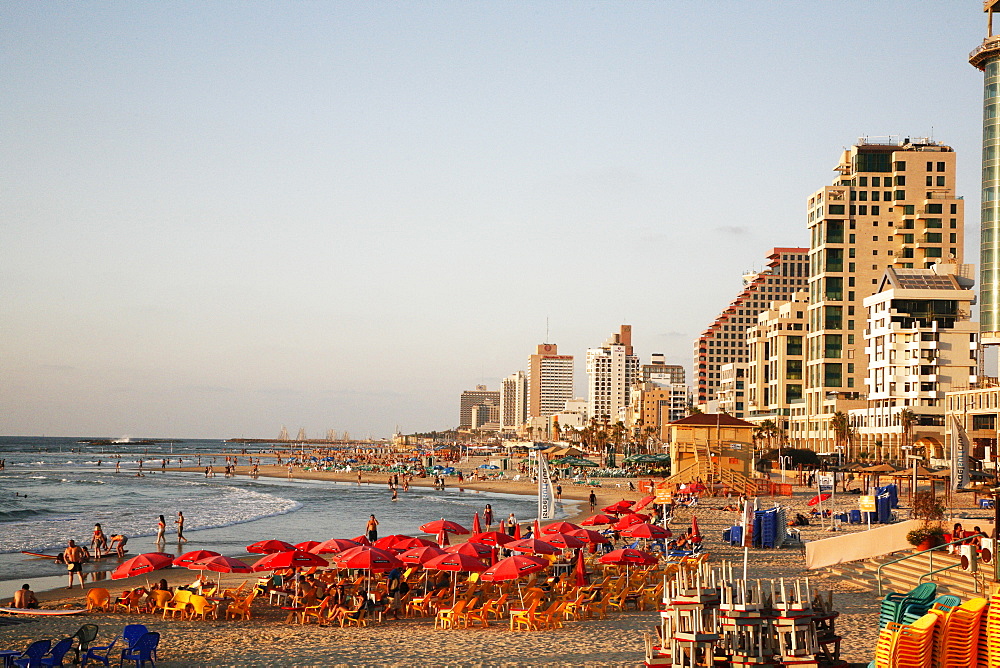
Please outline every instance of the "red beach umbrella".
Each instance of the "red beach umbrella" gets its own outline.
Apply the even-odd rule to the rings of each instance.
[[[599,532],[592,530],[582,528],[574,531],[567,532],[567,534],[581,539],[588,543],[597,544],[610,543],[610,540],[605,536]]]
[[[587,544],[585,541],[577,537],[568,534],[558,533],[545,535],[544,542],[548,543],[556,547],[564,549],[571,549],[580,548]]]
[[[516,540],[520,540],[521,538],[521,528],[520,523],[515,523],[513,536]]]
[[[417,547],[427,547],[431,546],[438,547],[437,543],[421,537],[412,537],[396,542],[393,546],[393,550],[398,551],[402,550],[403,551],[410,550]]]
[[[215,556],[219,556],[220,553],[208,550],[202,550],[198,550],[190,551],[173,560],[173,565],[180,566],[187,566],[192,563],[200,560]]]
[[[446,520],[442,518],[440,520],[429,522],[419,527],[421,531],[431,534],[436,534],[442,531],[449,533],[459,534],[463,535],[471,532],[461,525],[452,521]]]
[[[449,545],[448,533],[442,528],[437,535],[437,544],[443,548]]]
[[[251,553],[270,554],[296,550],[295,546],[286,542],[278,540],[263,540],[246,547],[247,551]]]
[[[691,531],[692,536],[692,540],[696,542],[700,542],[702,538],[700,533],[696,516],[692,516]]]
[[[481,533],[482,531],[479,514],[477,510],[474,516],[473,527],[472,532],[475,534]]]
[[[521,552],[531,552],[538,554],[554,555],[559,553],[560,549],[547,542],[531,538],[511,542],[504,546],[506,549]]]
[[[540,571],[548,565],[548,560],[524,555],[514,555],[500,561],[483,572],[482,579],[491,582],[512,580]]]
[[[624,516],[613,525],[616,530],[623,530],[635,525],[647,522],[650,518],[650,516],[645,514],[630,514]]]
[[[623,548],[614,550],[600,557],[599,561],[606,564],[625,565],[649,565],[657,563],[657,558],[645,552],[629,548]]]
[[[662,527],[648,523],[639,523],[624,529],[621,533],[621,535],[634,538],[655,539],[668,538],[673,535],[671,531]]]
[[[585,561],[581,550],[577,550],[577,562],[575,570],[575,585],[578,587],[582,587],[587,585],[587,575]]]
[[[174,557],[170,554],[155,552],[138,555],[127,560],[119,565],[112,573],[112,579],[121,579],[147,573],[171,566]]]
[[[655,497],[653,495],[649,495],[642,498],[632,509],[633,512],[637,512],[641,510],[647,506],[654,501]]]
[[[612,514],[622,514],[627,512],[631,506],[636,505],[634,501],[622,499],[622,500],[601,509],[605,512]]]
[[[392,570],[394,568],[400,567],[404,564],[393,553],[369,546],[360,546],[343,552],[333,557],[335,565],[339,568],[343,568],[367,570],[375,572]]]
[[[578,530],[582,527],[578,525],[563,521],[559,521],[548,525],[541,530],[543,534],[557,533],[564,534],[568,533],[573,530]]]
[[[479,558],[460,553],[446,553],[430,560],[424,563],[424,567],[431,570],[437,570],[457,572],[482,572],[487,570],[487,566]]]
[[[393,549],[398,542],[412,537],[403,535],[402,535],[392,535],[381,537],[372,543],[372,547],[384,550],[388,550]]]
[[[422,565],[431,559],[448,553],[435,545],[429,546],[415,547],[397,556],[404,563],[410,565]]]
[[[317,545],[321,542],[312,540],[307,540],[309,541],[304,541],[297,544],[293,548],[304,551],[310,551]]]
[[[211,556],[192,563],[187,566],[190,570],[207,570],[218,573],[248,573],[252,572],[252,568],[241,560],[221,555]]]
[[[444,549],[446,553],[457,554],[461,554],[481,559],[488,557],[493,553],[493,548],[488,545],[480,543],[467,542],[450,546]]]
[[[501,530],[474,534],[469,538],[469,542],[478,543],[502,547],[502,546],[515,540],[515,539]]]
[[[252,565],[251,569],[255,572],[318,566],[329,566],[326,559],[310,552],[292,549],[287,551],[272,553],[266,555]]]
[[[582,521],[581,526],[594,526],[611,524],[616,521],[614,518],[604,514],[598,514]]]
[[[334,538],[317,544],[307,551],[315,554],[338,553],[358,546],[360,544],[352,540]]]
[[[824,501],[830,498],[831,494],[827,493],[823,493],[815,496],[810,499],[807,503],[807,505],[812,506],[816,505],[822,501]]]
[[[365,535],[361,535],[350,539],[350,540],[358,545],[368,545],[368,546],[372,545],[371,541]]]

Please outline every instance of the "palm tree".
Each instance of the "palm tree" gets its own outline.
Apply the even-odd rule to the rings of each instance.
[[[553,419],[552,427],[553,435],[553,440],[557,442],[561,440],[562,434],[562,429],[559,422],[557,417]]]
[[[903,441],[902,446],[909,450],[913,444],[914,428],[917,423],[917,418],[913,411],[908,408],[905,408],[898,413],[899,424],[902,430]]]
[[[842,411],[838,411],[832,415],[831,423],[834,433],[835,449],[845,448],[846,452],[846,458],[849,459],[850,455],[849,449],[851,428],[847,414]]]

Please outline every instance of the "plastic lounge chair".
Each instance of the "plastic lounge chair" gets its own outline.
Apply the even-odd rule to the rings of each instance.
[[[226,619],[239,616],[242,619],[250,620],[251,616],[251,605],[257,594],[257,590],[252,590],[243,601],[239,601],[228,606],[226,610]]]
[[[455,628],[457,620],[461,617],[465,608],[468,604],[467,599],[460,599],[452,607],[439,609],[435,619],[434,628]]]
[[[321,619],[328,616],[329,602],[328,598],[324,598],[323,601],[315,605],[305,607],[305,608],[300,614],[300,623],[305,624],[311,618],[315,618],[317,623],[321,623]]]
[[[164,605],[163,610],[163,618],[165,619],[168,611],[173,619],[174,615],[179,611],[183,620],[186,616],[186,610],[192,594],[187,590],[179,589],[175,591],[173,598]]]
[[[20,656],[13,659],[13,664],[21,668],[41,668],[41,659],[51,648],[51,640],[40,640],[31,643]]]
[[[523,610],[510,610],[510,630],[518,630],[522,628],[526,630],[537,630],[538,626],[536,612],[541,600],[540,598],[535,598],[527,609]]]
[[[136,640],[132,646],[122,652],[120,666],[126,661],[136,661],[136,668],[142,668],[147,661],[151,665],[155,666],[154,659],[160,638],[160,634],[156,632],[148,632]]]
[[[112,605],[112,601],[110,593],[106,588],[93,588],[87,592],[87,611],[91,611],[99,609],[104,611],[108,611]]]
[[[548,628],[552,629],[559,628],[563,626],[562,618],[568,602],[556,599],[544,612],[536,614],[536,622],[537,628]]]
[[[173,594],[166,590],[157,590],[150,593],[147,599],[147,603],[149,607],[149,611],[154,613],[163,609],[168,602],[172,599]]]
[[[124,608],[125,612],[139,612],[143,599],[146,595],[146,590],[138,588],[131,591],[115,604],[116,611],[119,608]]]
[[[224,598],[230,598],[237,600],[247,594],[246,586],[250,580],[245,580],[236,588],[228,588],[224,589],[221,595]]]
[[[207,600],[204,596],[195,595],[190,597],[189,604],[194,610],[188,614],[190,619],[195,619],[200,617],[203,620],[207,620],[210,614],[216,620],[217,616],[218,607]]]
[[[365,618],[367,611],[363,603],[362,606],[356,611],[345,613],[340,619],[340,627],[353,625],[361,627],[362,626],[367,626],[367,621]]]
[[[53,646],[47,656],[43,657],[40,661],[39,666],[62,666],[66,654],[72,650],[75,640],[74,636],[61,640]]]
[[[90,644],[96,639],[99,628],[97,624],[83,624],[80,628],[72,637],[76,642],[74,649],[75,653],[75,663],[79,664],[89,648]]]

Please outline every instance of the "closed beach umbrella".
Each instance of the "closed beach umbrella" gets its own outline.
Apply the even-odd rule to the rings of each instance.
[[[546,534],[543,541],[559,548],[566,549],[574,549],[582,547],[587,543],[579,538],[568,534],[555,533],[553,534]]]
[[[270,554],[282,552],[293,551],[296,549],[294,545],[280,540],[263,540],[246,547],[248,552],[262,554]]]
[[[582,550],[577,550],[577,561],[575,571],[575,585],[578,587],[582,587],[587,585],[587,575],[585,561],[583,555]]]
[[[691,527],[692,540],[697,541],[701,541],[701,535],[699,530],[697,518],[696,516],[692,516]]]
[[[471,532],[461,525],[452,521],[447,520],[443,519],[430,522],[420,526],[419,529],[425,533],[436,534],[442,531],[449,533],[464,535]]]
[[[611,524],[616,521],[616,519],[605,514],[598,514],[582,521],[581,526],[594,526]]]
[[[670,538],[673,534],[669,530],[659,526],[648,523],[639,523],[622,530],[621,535],[634,538],[653,539]]]
[[[127,560],[119,565],[112,574],[112,579],[121,579],[147,573],[171,566],[173,561],[173,555],[155,552],[138,555]]]
[[[477,534],[482,532],[478,510],[474,516],[473,526],[472,533]]]
[[[501,547],[506,544],[514,541],[515,539],[502,530],[479,533],[475,534],[469,538],[469,542],[479,543],[489,545]]]
[[[192,563],[200,560],[215,556],[219,556],[220,553],[209,550],[195,550],[186,553],[173,560],[173,565],[180,566],[187,566]]]
[[[492,554],[493,548],[486,544],[470,542],[466,542],[450,546],[444,549],[446,553],[457,554],[461,554],[481,559],[488,557]]]
[[[572,530],[577,530],[581,528],[580,526],[564,521],[559,521],[545,526],[542,530],[543,534],[558,533],[565,534]]]
[[[307,551],[317,554],[338,553],[359,546],[359,543],[352,540],[333,538],[319,543]]]

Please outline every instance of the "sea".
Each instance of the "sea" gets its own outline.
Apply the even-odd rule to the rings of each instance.
[[[293,544],[308,540],[354,537],[363,533],[370,513],[379,519],[379,535],[421,535],[418,526],[443,517],[471,528],[473,516],[489,502],[497,519],[513,514],[521,521],[530,521],[537,513],[536,497],[462,489],[452,477],[443,491],[413,486],[393,503],[386,482],[364,484],[239,476],[225,479],[222,474],[226,454],[239,455],[244,445],[217,440],[159,439],[154,443],[122,443],[92,444],[93,438],[29,437],[0,437],[0,458],[6,465],[0,472],[0,598],[9,597],[25,582],[37,592],[66,585],[66,567],[22,552],[57,554],[71,539],[89,547],[94,524],[99,522],[108,537],[119,532],[127,536],[128,558],[145,552],[164,551],[180,554],[195,549],[213,550],[229,556],[247,556],[246,546],[264,539],[279,539]],[[120,561],[115,557],[84,565],[88,583],[106,579]],[[218,476],[160,470],[162,459],[169,459],[169,466],[215,466]],[[186,543],[178,547],[173,523],[178,511],[184,511]],[[158,515],[163,514],[167,522],[166,546],[162,551],[155,543]],[[557,518],[577,512],[574,501],[557,505]],[[251,455],[274,446],[265,445],[246,448]],[[140,460],[144,476],[138,476]]]

